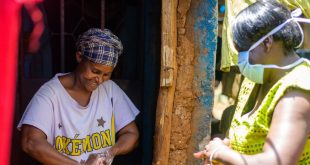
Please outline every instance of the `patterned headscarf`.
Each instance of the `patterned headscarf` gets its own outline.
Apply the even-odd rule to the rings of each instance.
[[[77,48],[77,50],[81,52],[81,54],[89,60],[96,63],[114,67],[116,66],[118,59],[118,58],[121,54],[123,50],[123,47],[121,42],[119,38],[113,34],[110,30],[106,29],[91,28],[79,36],[78,40],[76,44]]]

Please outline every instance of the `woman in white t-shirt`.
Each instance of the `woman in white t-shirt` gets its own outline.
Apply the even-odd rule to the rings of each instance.
[[[118,60],[123,48],[120,40],[106,28],[104,30],[92,28],[87,31],[80,36],[77,43],[76,59],[79,64],[74,72],[63,74],[57,74],[49,81],[42,86],[31,100],[18,126],[22,133],[22,147],[24,151],[42,163],[47,164],[64,164],[68,165],[73,164],[85,164],[89,165],[102,164],[111,164],[114,156],[129,153],[136,145],[139,135],[134,119],[139,112],[134,105],[126,95],[113,81],[109,80]],[[115,136],[117,132],[118,139],[115,143]]]

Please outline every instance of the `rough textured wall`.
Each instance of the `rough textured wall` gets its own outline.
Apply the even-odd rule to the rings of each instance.
[[[191,29],[186,27],[187,18],[187,14],[191,4],[191,0],[179,0],[177,8],[177,62],[178,66],[175,95],[171,129],[171,136],[169,158],[169,165],[186,165],[187,150],[190,138],[192,133],[191,128],[192,111],[194,110],[196,100],[194,96],[193,84],[194,78],[194,65],[195,61],[194,46],[194,37],[193,33]]]
[[[198,161],[193,158],[192,153],[199,148],[198,144],[202,146],[209,140],[209,138],[211,127],[211,111],[213,104],[214,65],[215,61],[215,55],[217,39],[217,0],[178,0],[177,13],[177,61],[178,67],[174,100],[174,104],[172,117],[171,134],[169,158],[169,165],[186,165],[197,164]]]

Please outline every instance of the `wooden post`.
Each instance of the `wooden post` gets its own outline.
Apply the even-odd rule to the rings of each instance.
[[[161,53],[161,64],[160,87],[156,112],[155,138],[154,141],[154,153],[153,164],[160,165],[166,165],[168,164],[170,144],[171,124],[172,113],[174,98],[176,79],[177,72],[176,55],[177,30],[176,29],[176,8],[177,0],[162,0],[162,16]]]

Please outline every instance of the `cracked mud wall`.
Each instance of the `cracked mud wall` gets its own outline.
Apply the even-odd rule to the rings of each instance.
[[[174,101],[174,105],[172,117],[171,134],[170,146],[169,159],[169,165],[185,165],[187,156],[187,150],[190,138],[192,133],[191,130],[191,126],[192,112],[194,109],[196,103],[194,91],[193,87],[194,75],[194,65],[195,61],[194,46],[194,36],[191,28],[186,27],[187,19],[187,14],[189,10],[191,4],[191,0],[178,0],[177,11],[177,63],[178,67],[176,83],[176,87]]]
[[[193,159],[192,153],[197,150],[198,143],[206,136],[205,141],[209,140],[207,135],[210,134],[211,124],[211,108],[213,104],[213,94],[214,72],[214,59],[216,44],[216,27],[214,27],[214,23],[217,19],[214,11],[217,1],[215,0],[178,0],[177,9],[177,66],[178,66],[172,116],[170,143],[169,158],[168,165],[182,165],[197,164],[197,160]]]

